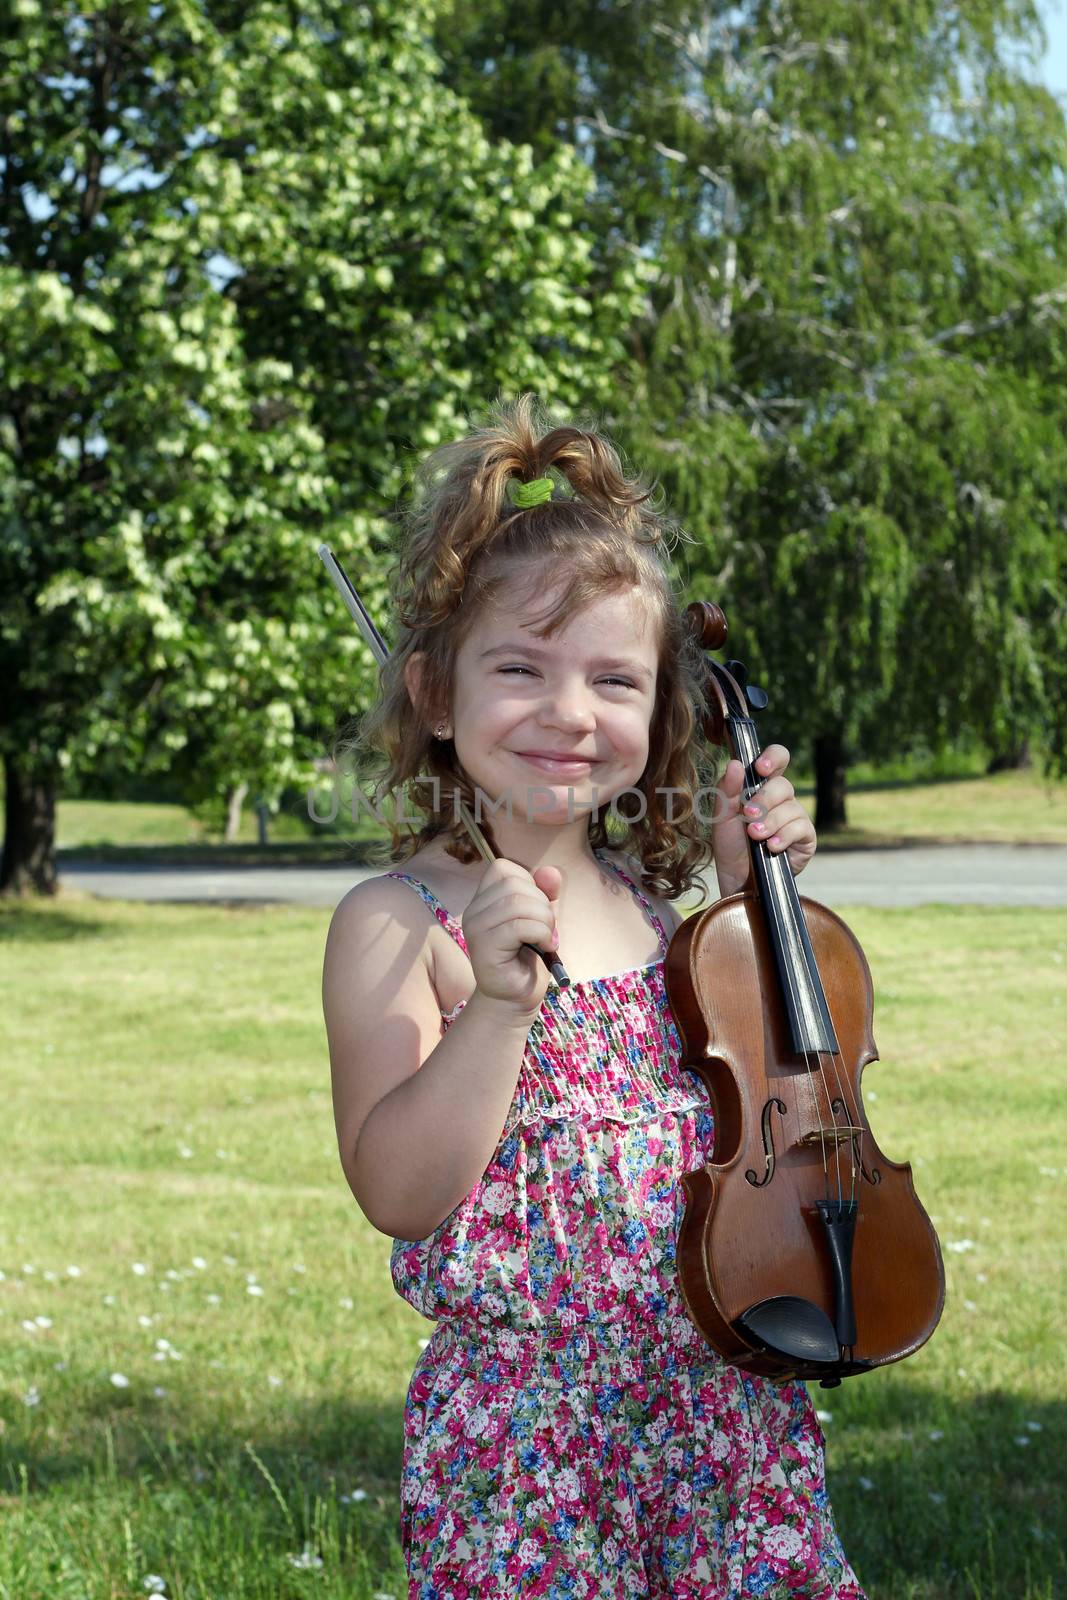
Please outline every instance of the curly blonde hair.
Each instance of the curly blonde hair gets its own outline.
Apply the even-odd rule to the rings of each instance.
[[[421,827],[389,819],[390,841],[371,849],[374,864],[405,861],[435,838],[446,837],[446,853],[464,864],[480,858],[459,817],[458,800],[473,808],[473,785],[458,761],[453,741],[436,738],[432,729],[450,705],[456,655],[483,607],[505,587],[528,577],[530,597],[544,593],[560,573],[567,577],[557,604],[545,616],[536,636],[549,637],[589,604],[619,589],[639,588],[657,643],[659,661],[647,765],[638,783],[609,809],[622,833],[612,838],[605,806],[589,814],[590,846],[622,849],[636,860],[645,889],[672,899],[703,885],[698,873],[713,858],[706,823],[696,809],[697,790],[718,781],[718,762],[700,732],[702,658],[674,592],[667,555],[673,541],[688,537],[649,504],[655,490],[626,472],[616,448],[593,426],[553,425],[536,398],[529,393],[490,406],[487,424],[436,449],[419,465],[399,550],[389,574],[397,625],[395,646],[380,670],[380,698],[335,746],[334,757],[352,755],[364,769],[377,757],[373,803],[402,794],[423,818]],[[550,499],[523,509],[507,498],[508,482],[545,476],[556,483]],[[423,654],[419,704],[411,703],[404,667],[416,652]],[[495,854],[491,820],[479,824]],[[674,806],[665,809],[662,791],[668,791]],[[439,780],[428,789],[414,778]]]

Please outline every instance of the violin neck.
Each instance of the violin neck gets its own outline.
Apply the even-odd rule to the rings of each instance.
[[[754,884],[763,910],[768,937],[774,955],[784,1009],[788,1018],[794,1049],[799,1056],[822,1052],[839,1053],[839,1047],[795,883],[786,852],[770,853],[764,842],[749,839]],[[734,753],[744,767],[743,805],[761,782],[753,767],[761,751],[754,723],[750,718],[733,717],[727,720]]]

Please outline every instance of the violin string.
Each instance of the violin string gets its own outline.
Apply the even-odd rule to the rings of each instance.
[[[784,926],[778,901],[785,900],[779,884],[777,891],[773,890],[774,864],[782,865],[780,858],[768,852],[765,841],[752,841],[767,866],[767,880],[773,891],[767,896],[767,910],[776,932],[781,949],[785,949]],[[826,1154],[826,1132],[822,1111],[814,1085],[815,1079],[810,1062],[810,1054],[806,1048],[802,1052],[809,1091],[817,1120],[824,1173],[824,1194],[829,1198],[829,1176]],[[746,772],[752,772],[759,753],[754,727],[750,719],[740,719],[737,729],[738,745],[743,746],[742,759]],[[800,1011],[800,997],[790,962],[786,959],[781,965],[789,995],[798,1016]],[[841,1189],[839,1153],[835,1144],[835,1164],[839,1198]],[[820,1061],[819,1070],[827,1105],[831,1102]],[[796,1101],[796,1084],[793,1080],[794,1113],[799,1123],[799,1114]]]
[[[782,912],[787,908],[791,916],[794,902],[785,889],[786,873],[790,870],[785,852],[774,855],[763,849],[761,853],[767,865],[769,884],[774,886],[768,898],[768,910],[784,949],[785,944]],[[826,1130],[822,1107],[819,1103],[809,1052],[805,1048],[803,1056],[818,1123],[824,1170],[824,1195],[830,1199],[829,1176],[826,1160]],[[836,1085],[850,1126],[859,1126],[849,1110],[847,1093],[841,1078],[836,1057],[830,1052],[830,1056]],[[832,1097],[822,1057],[824,1052],[814,1052],[818,1065],[818,1077],[836,1129],[836,1118],[832,1111]],[[833,1154],[838,1204],[843,1201],[841,1147],[836,1136],[833,1141]],[[750,763],[759,756],[751,721],[746,719],[744,731]],[[799,995],[794,982],[790,963],[786,960],[783,964],[790,997],[799,1012]],[[850,1199],[854,1200],[856,1183],[855,1152],[850,1138]],[[797,928],[793,923],[794,947],[804,949]],[[803,918],[803,909],[796,897],[796,912]]]
[[[819,1075],[826,1098],[826,1104],[832,1111],[833,1099],[828,1081],[823,1058],[828,1057],[839,1099],[851,1126],[859,1126],[858,1121],[854,1120],[849,1107],[847,1086],[842,1077],[837,1056],[833,1051],[816,1052],[819,1065]],[[842,1184],[842,1158],[840,1141],[834,1138],[834,1161],[838,1204],[842,1203],[844,1196]],[[772,871],[780,872],[782,880],[789,869],[783,853],[771,859],[774,864]],[[850,1177],[849,1192],[850,1200],[855,1200],[856,1169],[854,1155],[850,1162]],[[793,916],[793,902],[779,884],[782,903],[788,910],[788,915]],[[803,918],[803,908],[799,903],[799,895],[796,901],[796,914]],[[823,1129],[820,1112],[820,1134]],[[836,1115],[833,1120],[836,1129]]]
[[[862,1161],[863,1123],[858,1114],[858,1107],[852,1098],[847,1076],[843,1079],[837,1055],[832,1052],[826,1052],[830,1058],[835,1082],[841,1104],[847,1118],[849,1126],[860,1128],[858,1151],[851,1137],[848,1142],[851,1151],[849,1201],[855,1201],[857,1184],[857,1160]],[[803,916],[803,909],[797,898],[797,907],[799,914]],[[839,1189],[838,1200],[842,1198],[840,1187],[840,1170],[838,1170]],[[777,860],[781,863],[781,856]]]

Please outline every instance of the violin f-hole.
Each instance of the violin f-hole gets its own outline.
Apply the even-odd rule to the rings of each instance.
[[[745,1173],[746,1180],[755,1187],[762,1187],[770,1182],[774,1174],[776,1159],[771,1122],[771,1112],[776,1109],[783,1118],[787,1111],[785,1103],[777,1097],[772,1097],[764,1105],[761,1117],[761,1127],[765,1158],[765,1169],[763,1177],[758,1177],[753,1169],[747,1169]]]

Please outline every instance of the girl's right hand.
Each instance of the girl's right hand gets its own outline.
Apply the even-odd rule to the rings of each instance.
[[[544,963],[530,950],[522,949],[524,941],[549,951],[554,948],[551,941],[556,929],[557,899],[563,878],[560,869],[544,865],[533,872],[506,858],[499,858],[488,864],[477,890],[460,918],[478,990],[513,1015],[515,1022],[530,1026],[553,979]]]

